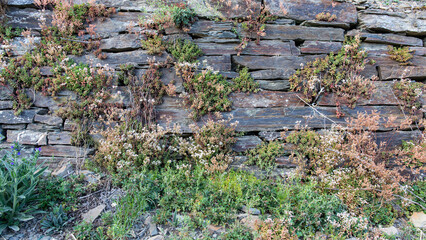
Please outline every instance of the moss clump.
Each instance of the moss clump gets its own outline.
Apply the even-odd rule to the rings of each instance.
[[[272,141],[268,143],[263,143],[255,148],[248,151],[246,155],[248,158],[246,162],[246,164],[251,165],[255,165],[259,167],[261,169],[272,169],[276,167],[276,158],[281,156],[284,152],[284,150],[281,142],[279,141]]]
[[[161,55],[166,49],[166,47],[160,35],[156,34],[151,34],[153,35],[147,35],[147,39],[141,41],[142,48],[148,51],[148,54],[154,55],[155,54]]]
[[[249,72],[248,73],[248,68],[244,68],[239,72],[239,76],[235,78],[232,80],[233,84],[233,87],[234,91],[243,92],[248,92],[246,93],[253,92],[257,92],[259,91],[258,86],[259,88],[259,84],[256,82],[254,80],[251,76]]]
[[[169,42],[168,50],[176,60],[178,63],[189,62],[187,63],[192,63],[196,62],[198,57],[202,56],[203,54],[202,50],[200,49],[198,45],[188,40],[183,40],[179,39],[175,41],[170,43]]]
[[[398,48],[396,47],[388,46],[388,50],[389,48],[388,54],[389,54],[391,59],[396,61],[400,63],[402,65],[408,65],[411,63],[407,62],[414,57],[413,56],[410,52],[413,52],[407,47],[402,47]]]
[[[398,99],[402,100],[405,108],[407,110],[411,113],[414,113],[422,107],[421,97],[424,92],[426,89],[425,84],[418,82],[411,81],[406,79],[403,79],[403,80],[395,82],[393,86],[393,88]]]

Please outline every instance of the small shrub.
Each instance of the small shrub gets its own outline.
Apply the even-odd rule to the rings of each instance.
[[[413,58],[412,54],[409,52],[413,52],[408,48],[410,47],[402,47],[398,48],[396,47],[388,46],[389,52],[388,50],[388,55],[389,53],[391,59],[396,61],[400,63],[402,65],[409,65],[410,63],[408,61]]]
[[[281,142],[279,141],[272,141],[268,143],[263,143],[255,148],[247,151],[247,159],[246,164],[251,165],[255,165],[259,167],[261,169],[268,169],[268,170],[272,169],[276,167],[276,158],[280,156],[284,153],[284,150]]]
[[[73,218],[69,218],[66,213],[63,209],[62,205],[53,208],[51,212],[44,219],[41,224],[41,228],[46,231],[45,232],[45,233],[49,233],[53,231],[59,231],[69,222],[73,220]]]
[[[147,39],[145,40],[141,40],[141,42],[142,48],[148,51],[148,54],[152,55],[156,54],[161,55],[163,51],[165,51],[166,48],[165,45],[162,40],[161,36],[157,34],[151,34],[153,35],[147,34]]]
[[[194,43],[189,40],[183,40],[179,39],[169,44],[168,50],[172,55],[178,63],[183,63],[185,62],[192,63],[196,62],[197,58],[203,55],[203,54],[202,50],[198,47],[198,45]]]
[[[275,219],[273,220],[269,218],[265,220],[258,222],[255,223],[255,229],[258,236],[256,239],[259,240],[280,240],[284,239],[293,240],[297,240],[298,238],[295,233],[291,230],[288,223],[284,220]]]
[[[229,111],[232,104],[228,97],[232,91],[232,87],[230,83],[220,74],[209,71],[204,71],[189,79],[183,83],[184,87],[189,94],[185,96],[185,100],[192,110],[191,115],[193,119],[198,119],[202,116],[206,114],[211,112],[224,111]]]
[[[323,12],[316,15],[316,20],[321,21],[326,21],[331,22],[336,20],[337,18],[337,17],[334,13],[332,16],[329,12],[325,13]]]
[[[239,92],[248,92],[246,93],[253,92],[257,92],[259,91],[258,86],[259,88],[259,84],[253,79],[248,71],[248,68],[244,68],[239,72],[239,76],[235,78],[232,80],[233,84],[233,90]]]
[[[0,43],[2,44],[6,44],[7,42],[15,37],[16,37],[20,36],[23,30],[19,28],[15,29],[14,29],[11,27],[7,26],[7,24],[2,22],[0,17],[0,23],[2,23],[1,25],[0,26]],[[0,7],[0,15],[1,15],[1,5]]]
[[[422,106],[421,97],[423,93],[426,89],[426,85],[421,83],[422,82],[417,82],[411,81],[407,79],[403,79],[399,81],[394,82],[393,89],[395,93],[395,94],[398,98],[399,99],[403,101],[404,108],[410,112],[411,113],[416,113]]]
[[[186,6],[175,6],[171,9],[171,13],[173,21],[176,27],[181,28],[186,28],[190,26],[195,20],[196,15],[193,9],[190,9]]]
[[[37,196],[35,189],[39,183],[40,177],[46,169],[39,166],[37,164],[39,154],[38,150],[27,158],[21,156],[21,145],[15,144],[10,152],[1,159],[0,166],[0,234],[7,227],[15,231],[19,231],[19,223],[23,221],[27,221],[34,218],[32,214],[37,213],[38,207]]]
[[[254,236],[251,229],[241,224],[237,223],[236,223],[231,226],[231,228],[226,233],[222,235],[220,239],[233,240],[247,240],[254,239]]]
[[[290,77],[291,91],[301,91],[304,95],[305,101],[310,102],[315,101],[320,93],[325,92],[335,92],[348,99],[350,106],[354,107],[357,99],[361,96],[369,98],[373,92],[374,88],[373,83],[368,79],[361,77],[358,73],[364,69],[367,62],[365,59],[367,55],[366,51],[360,49],[360,39],[357,35],[354,39],[347,38],[344,45],[337,55],[332,53],[323,59],[319,58],[312,62],[308,62],[302,69],[297,70],[295,74]]]

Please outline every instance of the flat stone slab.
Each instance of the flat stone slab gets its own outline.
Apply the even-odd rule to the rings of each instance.
[[[141,37],[135,34],[120,34],[120,35],[105,39],[104,38],[101,42],[100,48],[104,51],[115,52],[124,51],[128,51],[137,49],[141,47]]]
[[[146,65],[148,65],[150,59],[154,59],[154,57],[156,61],[165,61],[169,55],[166,53],[164,53],[160,56],[156,55],[157,56],[150,55],[144,50],[138,50],[134,51],[117,53],[106,53],[107,58],[103,60],[99,59],[95,56],[93,54],[81,56],[71,56],[76,62],[81,63],[92,65],[98,65],[96,64],[106,65],[117,68],[119,65],[123,64]]]
[[[88,149],[79,147],[62,145],[53,145],[49,146],[42,146],[40,155],[42,156],[61,157],[65,157],[78,158],[85,157],[93,153],[93,149]]]
[[[224,31],[231,32],[233,28],[233,23],[231,22],[220,22],[204,20],[199,20],[192,24],[190,29],[189,34],[192,35],[200,37],[209,37],[207,36],[217,37],[219,33],[220,34],[224,32]],[[234,36],[236,35],[232,35],[230,36]]]
[[[337,28],[315,27],[310,27],[295,25],[297,26],[289,25],[281,25],[267,24],[265,29],[266,35],[261,37],[261,39],[270,40],[301,40],[324,41],[344,41],[344,30]]]
[[[56,126],[58,127],[62,125],[63,121],[63,119],[57,116],[47,115],[37,115],[39,114],[35,115],[34,121],[37,122],[45,124],[52,126]]]
[[[14,28],[21,28],[26,29],[41,30],[39,23],[40,18],[44,17],[46,20],[46,24],[50,26],[52,19],[52,13],[50,10],[46,10],[42,12],[37,9],[31,8],[25,8],[23,9],[14,7],[10,7],[7,12],[6,14],[8,18],[8,25]]]
[[[231,56],[229,55],[223,55],[219,56],[204,56],[199,58],[199,62],[203,64],[199,65],[204,69],[208,66],[212,67],[215,71],[231,71],[232,69]]]
[[[416,13],[408,14],[396,13],[383,11],[379,10],[373,11],[364,11],[359,14],[359,19],[361,26],[370,31],[377,32],[405,33],[411,36],[418,36],[422,37],[426,36],[426,18],[420,18]]]
[[[271,80],[288,79],[296,72],[295,69],[268,69],[266,70],[260,70],[251,72],[251,76],[256,80]]]
[[[289,90],[290,88],[290,84],[288,80],[254,80],[259,84],[259,88],[266,90],[278,91],[282,91]]]
[[[43,145],[47,145],[47,133],[43,132],[39,132],[28,130],[21,130],[23,131],[17,130],[8,130],[7,133],[7,142],[19,142],[20,144],[33,145],[41,146]]]
[[[70,132],[50,132],[48,135],[48,143],[52,145],[71,145],[71,137],[72,139]]]
[[[85,221],[87,223],[92,223],[102,212],[105,209],[106,205],[104,204],[102,204],[90,210],[86,213],[85,212],[82,216],[83,221]]]
[[[300,49],[301,53],[306,54],[329,54],[330,52],[337,53],[342,47],[342,43],[340,42],[334,42],[314,41],[305,41],[300,47]]]
[[[297,56],[270,56],[272,57],[264,56],[232,56],[234,63],[247,67],[251,70],[279,69],[282,69],[288,71],[292,68],[294,70],[300,68],[301,64],[305,64],[308,60],[306,58]]]
[[[237,138],[237,142],[233,145],[232,149],[237,152],[243,152],[249,150],[247,149],[252,149],[261,144],[262,142],[262,140],[257,136],[243,136]]]
[[[289,42],[275,41],[269,41],[265,40],[257,44],[254,42],[249,42],[246,48],[242,50],[241,55],[264,55],[269,56],[292,55],[299,55],[300,52],[293,41]],[[216,55],[231,54],[236,55],[238,52],[234,49],[240,44],[226,44],[204,43],[197,43],[205,55]]]
[[[109,17],[101,20],[97,20],[91,24],[96,25],[95,30],[96,34],[104,38],[115,36],[117,36],[121,33],[126,32],[131,27],[137,27],[140,18],[149,17],[149,14],[145,13],[135,12],[118,12]]]
[[[38,113],[39,110],[25,110],[19,115],[15,115],[15,114],[14,110],[3,110],[1,111],[0,112],[0,123],[3,124],[14,124],[31,123],[33,120],[36,113]]]
[[[328,13],[333,14],[337,16],[336,22],[343,22],[353,24],[357,23],[357,13],[356,8],[353,4],[344,2],[337,2],[330,0],[265,0],[265,4],[272,14],[278,16],[285,17],[301,21],[308,20],[315,20],[317,14],[322,13]]]
[[[189,6],[193,8],[197,14],[197,15],[205,17],[211,17],[234,18],[240,18],[248,16],[249,12],[246,9],[250,9],[255,12],[260,12],[260,0],[247,1],[243,0],[231,0],[227,1],[215,0],[203,0],[201,1],[191,0],[188,1]]]
[[[347,33],[348,36],[354,36],[359,35],[363,41],[363,42],[372,43],[379,43],[395,45],[415,46],[422,47],[423,45],[423,41],[419,38],[401,35],[389,33],[385,34],[362,32],[358,30],[352,30]]]

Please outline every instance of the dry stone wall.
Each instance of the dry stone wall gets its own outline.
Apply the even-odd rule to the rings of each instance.
[[[195,9],[199,17],[188,32],[173,28],[166,28],[164,39],[189,39],[197,43],[205,54],[199,60],[203,67],[209,66],[231,79],[238,76],[237,67],[248,67],[252,76],[263,91],[253,94],[233,93],[231,99],[233,103],[232,111],[223,113],[225,118],[233,116],[233,121],[239,121],[237,130],[246,133],[233,148],[240,153],[263,142],[279,138],[284,127],[292,131],[298,123],[316,129],[328,128],[337,123],[345,124],[346,119],[362,112],[378,111],[383,118],[394,114],[401,123],[405,118],[399,102],[391,88],[395,79],[408,78],[424,83],[426,79],[426,12],[421,10],[402,13],[373,9],[364,4],[356,6],[351,3],[326,0],[264,0],[263,2],[278,19],[266,24],[266,35],[261,37],[259,46],[253,41],[238,55],[235,49],[240,42],[238,35],[242,30],[240,26],[230,22],[215,22],[214,18],[222,15],[228,18],[243,17],[245,13],[243,0],[232,0],[232,6],[239,5],[244,7],[210,9],[218,2],[213,0],[192,0],[187,3]],[[377,90],[370,99],[361,99],[354,109],[342,104],[341,110],[345,116],[338,118],[336,111],[337,95],[330,93],[322,94],[315,106],[315,110],[303,103],[294,92],[289,91],[289,78],[303,64],[340,49],[346,36],[361,35],[362,47],[368,51],[368,58],[374,60],[376,64],[367,66],[362,75],[369,77],[376,76],[379,80],[375,82]],[[55,167],[65,162],[74,162],[95,150],[72,146],[70,134],[74,126],[72,122],[55,115],[60,103],[76,97],[71,91],[62,91],[55,97],[45,96],[29,89],[28,93],[34,105],[19,116],[14,115],[9,86],[0,86],[0,129],[6,138],[0,145],[2,149],[9,148],[12,142],[17,141],[27,146],[26,151],[41,147],[42,158]],[[141,36],[127,33],[128,27],[138,28],[137,23],[140,17],[150,15],[154,9],[144,0],[99,0],[99,2],[118,9],[118,13],[103,21],[95,22],[97,34],[102,37],[101,48],[108,58],[101,60],[91,54],[70,57],[79,62],[90,64],[101,64],[116,68],[122,64],[133,64],[137,66],[137,74],[142,75],[147,69],[149,59],[153,57],[141,48]],[[9,24],[14,27],[31,29],[38,41],[37,33],[40,29],[38,23],[41,17],[51,21],[52,13],[48,10],[41,12],[34,6],[33,0],[9,0]],[[194,123],[180,97],[165,97],[163,104],[157,107],[157,121],[164,125],[168,120],[181,125],[184,132],[190,132],[189,124]],[[419,136],[419,131],[408,128],[404,131],[392,132],[382,124],[377,135],[377,141],[387,141],[392,146]],[[408,46],[414,55],[410,65],[403,66],[389,58],[387,45],[398,46]],[[7,46],[1,46],[0,53],[6,48],[12,49],[14,55],[22,55],[31,47],[23,43],[23,37],[17,37]],[[174,69],[164,69],[162,79],[165,83],[175,82],[178,93],[183,93],[182,80],[175,75]],[[118,87],[110,101],[128,105],[130,100],[125,87]],[[317,21],[315,16],[323,11],[336,15],[336,20],[331,22]],[[165,60],[168,55],[165,51],[161,56],[154,56],[157,61]],[[284,158],[278,162],[285,166],[294,166]],[[43,69],[43,74],[49,76],[50,69]],[[422,98],[425,104],[426,98],[423,93]],[[206,121],[204,116],[199,123]]]

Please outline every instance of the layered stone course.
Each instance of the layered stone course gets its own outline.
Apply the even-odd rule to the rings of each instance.
[[[232,0],[230,5],[242,7],[211,9],[219,1],[213,0],[185,0],[197,13],[199,18],[187,32],[174,28],[166,28],[164,40],[179,39],[188,39],[197,43],[205,55],[199,59],[201,68],[211,67],[230,79],[237,76],[239,67],[248,67],[252,76],[259,84],[261,91],[254,94],[234,93],[230,96],[233,102],[232,111],[222,113],[225,118],[232,117],[232,121],[239,121],[237,131],[246,133],[233,148],[240,153],[263,142],[280,138],[282,129],[295,130],[297,125],[303,125],[320,130],[338,124],[345,125],[347,118],[356,116],[360,112],[378,111],[382,117],[397,116],[396,122],[404,122],[405,115],[392,89],[393,80],[408,78],[425,83],[426,77],[426,12],[418,10],[407,13],[402,13],[359,7],[345,1],[319,0],[268,0],[262,1],[278,19],[266,24],[266,35],[261,37],[259,45],[253,41],[239,54],[235,49],[240,42],[239,35],[243,34],[241,26],[230,21],[214,21],[215,17],[240,18],[247,14],[244,0]],[[28,89],[28,95],[33,102],[33,107],[16,117],[12,108],[13,104],[8,86],[0,86],[0,130],[5,137],[0,149],[9,148],[11,142],[18,141],[26,146],[28,152],[40,146],[43,160],[55,167],[62,162],[72,162],[91,154],[95,150],[71,146],[71,136],[75,124],[56,115],[59,105],[77,97],[71,91],[63,91],[53,98]],[[289,92],[289,78],[295,71],[308,62],[340,49],[346,36],[360,35],[363,42],[362,46],[368,53],[368,58],[375,61],[375,65],[369,65],[361,74],[367,77],[378,76],[377,90],[370,99],[360,99],[354,109],[343,105],[340,110],[345,116],[340,118],[336,113],[336,103],[345,101],[334,94],[322,94],[313,107],[307,105],[293,92]],[[103,21],[95,22],[95,30],[102,39],[100,47],[108,58],[101,60],[91,54],[69,57],[81,63],[107,65],[117,70],[122,63],[136,65],[138,77],[144,73],[152,56],[142,49],[140,40],[145,37],[126,32],[129,27],[136,28],[140,17],[149,17],[155,9],[145,0],[103,0],[98,2],[117,8],[118,13]],[[9,24],[14,27],[31,29],[36,38],[40,29],[38,22],[43,16],[49,24],[52,14],[50,10],[40,12],[35,6],[33,0],[9,0]],[[189,126],[194,122],[189,116],[189,112],[181,97],[164,97],[164,103],[157,107],[157,123],[164,125],[169,121],[180,124],[185,133],[191,133]],[[396,146],[403,141],[417,138],[420,132],[409,127],[403,131],[391,132],[382,123],[377,136],[377,142],[387,141],[390,146]],[[408,46],[414,56],[409,65],[402,65],[389,58],[387,46]],[[183,93],[182,81],[171,68],[162,70],[162,79],[166,84],[173,81],[177,87],[177,93]],[[110,101],[130,106],[130,99],[125,87],[117,87]],[[0,53],[8,47],[16,57],[28,50],[17,37],[9,46],[1,46]],[[336,20],[329,22],[315,20],[318,13],[336,14]],[[155,56],[155,61],[165,61],[169,55],[165,52],[159,56]],[[284,157],[278,161],[283,166],[294,166]],[[51,74],[49,67],[41,70],[44,76]],[[197,123],[202,124],[210,116],[205,116]],[[421,113],[416,117],[421,118],[425,115]]]

